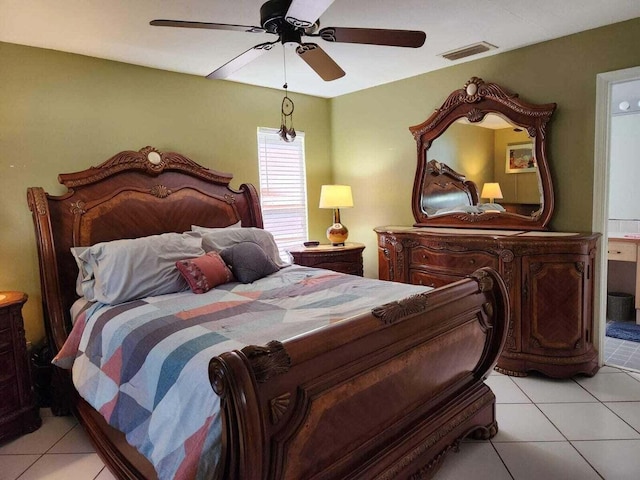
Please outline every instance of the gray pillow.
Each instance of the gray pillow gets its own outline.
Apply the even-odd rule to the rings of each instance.
[[[86,299],[112,305],[143,297],[172,293],[189,289],[188,285],[174,264],[179,260],[198,257],[205,253],[201,246],[201,238],[191,232],[187,234],[169,233],[133,239],[125,239],[99,243],[87,248],[71,249],[80,270],[82,292]]]
[[[280,267],[286,266],[290,264],[281,259],[277,245],[272,234],[266,230],[254,227],[248,227],[236,228],[232,226],[224,228],[209,228],[192,225],[192,231],[202,234],[202,246],[206,252],[213,251],[220,253],[221,251],[238,243],[243,242],[252,242],[260,246],[263,250],[276,265]]]
[[[251,283],[270,274],[277,272],[279,268],[271,259],[260,246],[255,243],[248,241],[237,243],[236,244],[221,251],[220,255],[231,270],[236,280],[242,283]]]

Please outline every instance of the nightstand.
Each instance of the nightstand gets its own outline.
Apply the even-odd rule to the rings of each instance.
[[[22,434],[34,431],[40,427],[41,421],[33,390],[22,315],[22,307],[27,300],[27,294],[20,292],[0,292],[0,442]]]
[[[328,269],[338,272],[355,275],[363,276],[363,260],[362,255],[365,245],[360,243],[352,243],[348,242],[343,246],[320,245],[316,247],[301,247],[288,250],[295,264],[304,266]]]

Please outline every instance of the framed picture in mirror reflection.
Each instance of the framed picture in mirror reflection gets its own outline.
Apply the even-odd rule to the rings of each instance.
[[[520,173],[535,172],[537,168],[534,152],[533,143],[520,143],[518,144],[511,144],[506,146],[506,173]]]

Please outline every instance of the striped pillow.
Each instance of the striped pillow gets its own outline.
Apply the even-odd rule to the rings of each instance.
[[[204,255],[196,258],[187,259],[176,262],[176,266],[182,276],[186,281],[193,292],[197,294],[205,293],[216,286],[229,282],[234,279],[232,273],[218,253],[214,252],[209,252]]]

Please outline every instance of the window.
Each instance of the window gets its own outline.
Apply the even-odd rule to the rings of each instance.
[[[258,150],[260,193],[261,204],[264,224],[264,228],[273,234],[283,260],[289,261],[287,249],[297,246],[307,240],[308,230],[304,136],[304,132],[298,132],[294,141],[289,143],[282,140],[278,134],[278,130],[258,127]]]

